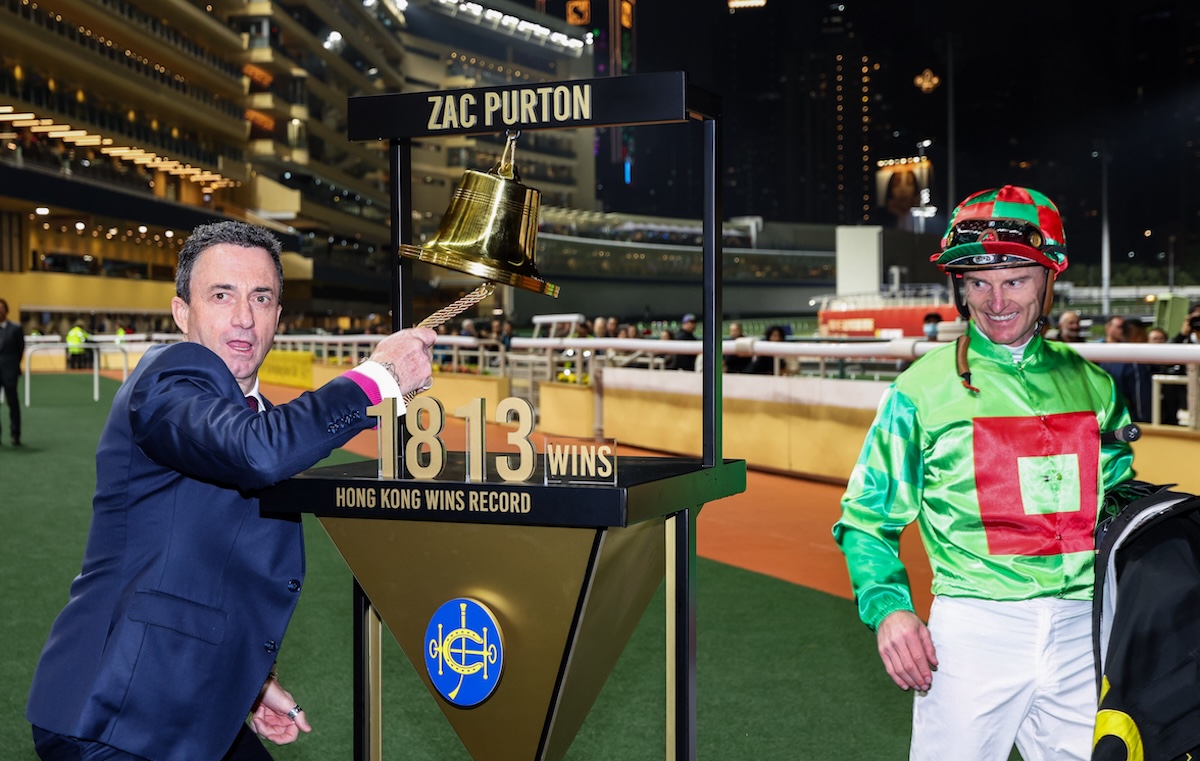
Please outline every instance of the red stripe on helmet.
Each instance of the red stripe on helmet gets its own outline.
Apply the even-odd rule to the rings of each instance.
[[[971,203],[965,202],[956,215],[954,215],[954,223],[964,219],[991,218],[994,210],[994,202],[990,200]]]
[[[1036,205],[1035,201],[1025,188],[1011,185],[1007,185],[1000,188],[997,192],[996,201],[1025,203],[1032,205]]]
[[[1055,209],[1045,206],[1037,206],[1038,214],[1039,226],[1047,239],[1061,245],[1066,240],[1061,217]]]

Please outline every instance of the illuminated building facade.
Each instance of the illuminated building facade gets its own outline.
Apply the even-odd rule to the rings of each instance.
[[[774,3],[729,6],[718,4],[680,8],[642,4],[642,20],[655,11],[659,25],[678,18],[680,30],[669,41],[658,37],[653,44],[645,39],[639,50],[640,71],[685,69],[693,82],[720,95],[723,100],[723,155],[726,217],[757,216],[771,220],[824,224],[873,224],[876,216],[875,177],[881,126],[877,120],[879,64],[859,37],[850,12],[840,4]],[[636,129],[639,172],[624,195],[629,200],[619,209],[671,216],[695,216],[699,201],[694,190],[702,186],[696,157],[702,148],[699,135],[666,134],[651,126]]]
[[[537,8],[554,17],[562,18],[570,25],[590,33],[593,47],[594,76],[600,77],[632,75],[638,73],[638,0],[535,0]],[[595,146],[597,199],[600,206],[609,207],[614,199],[626,196],[626,189],[636,184],[646,184],[654,180],[642,172],[639,162],[635,127],[599,129]]]
[[[804,136],[810,180],[799,204],[805,218],[829,223],[850,225],[880,223],[876,210],[875,175],[878,135],[875,112],[878,95],[876,83],[880,65],[867,53],[848,10],[840,3],[826,4],[820,20],[821,37],[805,56],[800,76],[805,95],[802,128],[797,132]]]
[[[345,140],[348,96],[591,77],[592,51],[585,32],[508,0],[465,5],[437,0],[360,0],[341,2],[62,0],[49,7],[32,0],[0,0],[0,291],[30,330],[58,331],[58,314],[128,315],[139,329],[166,329],[177,248],[194,225],[216,219],[241,219],[274,228],[285,241],[285,320],[293,326],[359,330],[387,320],[391,266],[387,146]],[[594,190],[593,135],[584,129],[524,135],[517,147],[522,177],[540,189],[545,204],[591,206]],[[504,135],[414,142],[413,207],[419,234],[434,230],[464,168],[490,169],[502,151]],[[447,300],[432,290],[426,296],[435,305]]]

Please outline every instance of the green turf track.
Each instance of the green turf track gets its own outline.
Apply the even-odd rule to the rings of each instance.
[[[710,761],[907,758],[911,697],[893,687],[878,661],[873,637],[857,620],[852,602],[700,558],[697,571],[698,758]],[[23,409],[25,447],[8,447],[7,409],[0,407],[5,443],[0,449],[0,644],[0,760],[36,761],[23,709],[32,671],[52,619],[65,602],[69,583],[79,568],[90,515],[95,446],[117,383],[102,378],[100,402],[92,401],[92,377],[80,375],[34,375],[31,407]],[[306,585],[279,659],[282,680],[306,709],[315,729],[293,745],[272,750],[277,760],[336,761],[351,757],[351,574],[317,522],[307,518],[308,570]],[[665,758],[664,615],[660,588],[566,757],[572,760],[660,761]],[[384,760],[470,761],[468,756],[399,647],[386,636],[384,667]]]

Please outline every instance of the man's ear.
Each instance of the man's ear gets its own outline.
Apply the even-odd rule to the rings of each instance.
[[[188,332],[188,327],[189,305],[181,298],[177,296],[172,298],[171,307],[174,320],[177,326],[182,333],[186,335]]]

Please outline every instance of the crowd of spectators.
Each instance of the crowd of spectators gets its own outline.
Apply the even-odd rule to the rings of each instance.
[[[1130,409],[1134,422],[1153,422],[1153,376],[1158,375],[1186,376],[1186,365],[1178,364],[1171,365],[1130,362],[1102,362],[1098,364],[1113,376]],[[1112,315],[1103,323],[1102,334],[1090,340],[1106,343],[1200,343],[1200,302],[1190,305],[1187,317],[1173,336],[1160,326],[1147,326],[1143,320],[1136,316]],[[1186,389],[1183,385],[1163,384],[1160,393],[1160,423],[1170,425],[1180,425],[1180,416],[1187,412]],[[1081,324],[1081,317],[1076,311],[1065,311],[1059,317],[1055,326],[1047,331],[1046,339],[1072,342],[1085,342],[1089,339]]]
[[[665,323],[625,321],[615,316],[601,316],[577,320],[570,329],[570,337],[576,338],[658,339],[665,341],[696,341],[697,317],[690,313],[684,315],[676,326]],[[437,328],[439,334],[475,337],[483,341],[494,341],[509,350],[515,327],[511,321],[497,317],[488,322],[475,318],[464,318],[454,327],[441,326]],[[724,373],[790,375],[795,373],[795,359],[760,355],[730,353],[723,356]],[[591,353],[598,357],[606,354],[613,359],[641,355],[665,369],[696,371],[701,365],[698,354],[679,354],[670,352],[599,349]],[[783,325],[771,325],[756,340],[787,342],[790,329]],[[726,341],[747,338],[739,321],[727,324],[728,335],[722,338]],[[449,359],[438,354],[449,354],[448,350],[435,348],[435,363],[441,363]]]
[[[574,333],[575,337],[655,338],[665,341],[696,341],[697,316],[689,312],[681,317],[677,328],[661,327],[657,333],[641,324],[623,322],[617,317],[597,317],[592,320],[583,320],[578,323]],[[794,361],[788,358],[765,355],[747,355],[732,353],[723,355],[723,368],[725,373],[763,374],[786,375],[794,374]],[[660,352],[658,356],[665,369],[692,371],[700,369],[699,355],[693,354],[681,354]],[[757,340],[774,341],[788,341],[788,329],[781,325],[772,325]],[[738,340],[746,337],[740,322],[732,322],[727,325],[728,333],[722,340]]]

